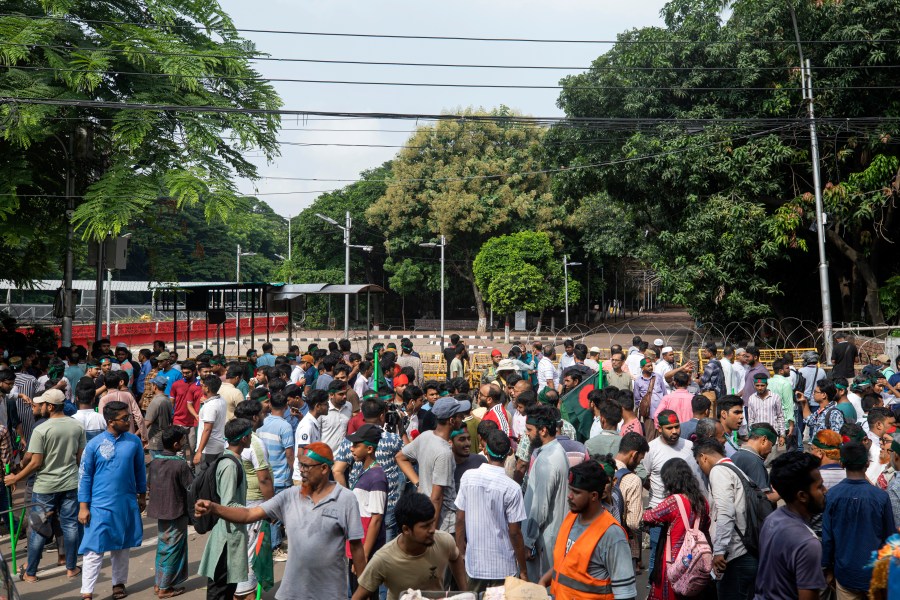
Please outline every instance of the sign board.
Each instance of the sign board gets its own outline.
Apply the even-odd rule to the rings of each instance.
[[[117,237],[115,238],[106,238],[104,241],[104,263],[101,268],[108,269],[124,270],[127,266],[128,237]],[[87,264],[94,267],[98,266],[99,243],[94,241],[89,243],[88,248],[88,257]]]
[[[515,311],[514,320],[514,331],[526,331],[527,327],[526,323],[527,319],[527,311]]]

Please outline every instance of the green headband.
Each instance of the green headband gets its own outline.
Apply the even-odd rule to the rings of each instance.
[[[640,360],[640,367],[643,367],[647,365],[648,364],[648,360],[645,358]]]
[[[326,465],[331,466],[330,467],[334,465],[334,461],[327,458],[319,454],[312,450],[307,450],[305,455],[316,461]]]
[[[812,441],[813,445],[823,450],[839,450],[840,448],[839,446],[835,446],[827,444],[818,440],[815,436]]]
[[[574,472],[570,469],[568,476],[568,482],[570,486],[585,491],[603,493],[605,487],[605,483],[602,485],[599,477],[589,474],[586,478],[582,472]]]
[[[601,465],[604,471],[609,478],[613,478],[614,474],[615,474],[615,470],[611,464],[604,462]]]
[[[678,419],[677,414],[670,414],[662,415],[662,414],[658,416],[658,423],[660,427],[671,426],[669,425],[680,424],[680,422]]]
[[[842,384],[836,383],[834,385],[836,389],[844,390],[847,389],[847,386]]]
[[[237,437],[229,438],[228,439],[229,442],[232,443],[236,442],[251,434],[252,432],[252,428],[249,428],[243,432],[239,435]]]
[[[762,428],[753,428],[749,431],[751,435],[755,435],[762,436],[769,440],[774,445],[777,441],[777,435],[773,432],[769,430]]]
[[[439,397],[445,397],[450,395],[450,394],[449,390],[445,390],[440,392],[439,393]]]
[[[457,436],[467,433],[467,429],[462,428],[451,432],[450,437],[451,440],[455,438]]]
[[[488,455],[495,459],[499,460],[503,460],[507,457],[506,456],[502,456],[493,452],[490,448],[490,447],[486,445],[485,449]]]
[[[386,395],[379,396],[378,399],[384,401],[389,401],[393,399],[394,395],[392,394],[384,394]]]
[[[378,399],[377,393],[373,391],[369,391],[364,394],[362,398],[363,401]]]

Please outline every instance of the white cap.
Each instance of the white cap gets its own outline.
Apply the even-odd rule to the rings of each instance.
[[[122,348],[127,349],[128,347],[126,343],[124,342],[119,342],[116,344],[116,348]]]
[[[674,351],[672,347],[670,346],[666,346],[661,349],[661,353],[664,354]]]
[[[663,346],[664,342],[661,338],[658,338],[653,341],[654,346]]]
[[[589,354],[600,354],[601,351],[599,347],[595,346],[589,349]]]

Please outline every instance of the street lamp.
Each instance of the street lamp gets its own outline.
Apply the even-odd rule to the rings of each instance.
[[[239,287],[236,291],[236,328],[237,350],[239,355],[241,346],[240,335],[240,291]],[[236,283],[240,284],[241,280],[240,272],[242,256],[253,256],[257,254],[254,252],[242,252],[240,244],[238,244],[236,254]],[[251,347],[253,342],[251,341]]]
[[[350,235],[352,227],[352,219],[349,211],[346,211],[345,218],[345,226],[340,225],[336,220],[320,213],[315,213],[316,216],[326,222],[342,230],[344,239],[345,249],[345,285],[350,286]],[[350,295],[345,293],[344,314],[344,338],[348,340],[349,336]],[[371,247],[363,246],[353,246],[363,249],[367,251],[371,251]]]
[[[444,316],[445,304],[444,297],[445,255],[446,239],[444,235],[440,235],[440,242],[430,242],[420,243],[419,246],[427,248],[431,248],[440,247],[441,251],[440,262],[440,339],[441,350],[443,351],[444,347]]]
[[[577,262],[568,262],[567,255],[564,255],[563,260],[564,271],[565,305],[565,326],[568,327],[569,323],[568,278],[567,269],[571,266],[579,266],[583,263]]]
[[[110,338],[111,308],[111,303],[112,297],[111,293],[112,273],[112,268],[107,268],[107,279],[106,302],[106,337]],[[132,233],[128,233],[121,236],[121,239],[129,239],[132,237]]]

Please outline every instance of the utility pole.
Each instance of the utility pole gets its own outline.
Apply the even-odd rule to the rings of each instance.
[[[445,293],[444,287],[445,271],[445,257],[446,237],[441,234],[439,243],[431,242],[420,243],[419,246],[429,248],[440,247],[441,251],[440,258],[440,341],[441,349],[443,352],[444,346],[445,320],[445,301],[444,297]],[[492,322],[493,309],[491,307],[491,320]]]
[[[350,211],[346,211],[345,218],[344,236],[345,240],[345,286],[350,286],[350,238],[352,223]],[[344,339],[349,339],[350,298],[350,294],[346,292],[344,306]]]
[[[830,297],[830,288],[828,270],[828,265],[825,249],[825,218],[820,169],[820,161],[814,107],[813,91],[810,60],[804,59],[795,10],[791,7],[791,14],[800,60],[802,83],[802,97],[807,106],[811,141],[811,152],[815,206],[816,229],[819,260],[818,270],[819,276],[823,323],[824,346],[826,363],[832,366],[833,330],[833,324]]]
[[[74,232],[73,219],[75,207],[73,166],[74,148],[74,132],[70,132],[69,137],[68,151],[66,153],[66,192],[67,208],[65,213],[66,223],[66,250],[64,272],[63,297],[63,312],[61,332],[61,347],[70,347],[74,344],[72,339],[74,315],[73,286],[74,264]]]
[[[109,235],[98,242],[96,273],[95,300],[95,341],[102,338],[102,320],[103,298],[104,268],[106,261],[106,242]]]

